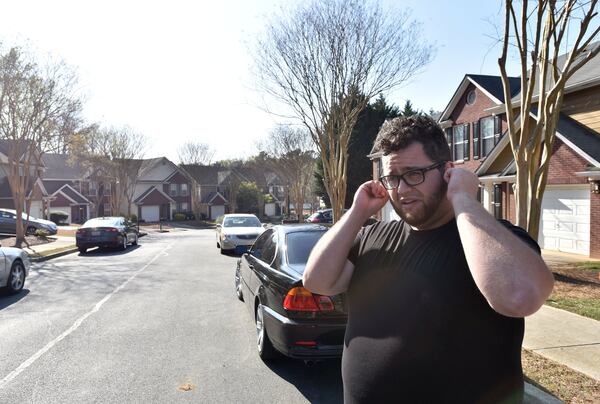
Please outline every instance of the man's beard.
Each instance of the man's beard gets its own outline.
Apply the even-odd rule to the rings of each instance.
[[[447,187],[447,183],[443,180],[440,186],[435,193],[417,202],[421,204],[418,209],[412,212],[406,212],[402,209],[402,205],[397,206],[393,202],[392,205],[396,213],[409,225],[417,227],[427,223],[438,211],[442,202],[446,197]]]

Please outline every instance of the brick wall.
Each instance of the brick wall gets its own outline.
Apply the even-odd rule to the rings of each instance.
[[[486,158],[473,159],[473,136],[474,132],[473,123],[478,122],[480,118],[488,117],[492,115],[484,110],[497,105],[489,97],[473,84],[470,84],[452,112],[449,119],[454,122],[453,126],[464,124],[470,124],[470,143],[469,147],[470,153],[470,159],[462,163],[457,163],[458,166],[467,169],[474,172]],[[474,104],[467,104],[466,100],[467,94],[474,90],[476,97]],[[507,128],[507,123],[504,113],[501,116],[502,134]]]
[[[547,184],[583,184],[587,183],[587,179],[583,177],[578,177],[574,175],[575,172],[586,171],[586,167],[590,164],[580,156],[573,150],[557,138],[554,144],[552,157],[551,157]]]

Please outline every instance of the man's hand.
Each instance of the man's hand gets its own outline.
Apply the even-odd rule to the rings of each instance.
[[[387,191],[378,181],[369,181],[362,184],[355,193],[353,203],[351,210],[360,214],[364,217],[364,220],[366,220],[381,209],[385,205],[389,198]]]
[[[447,169],[444,174],[444,178],[448,184],[447,195],[448,200],[454,205],[455,200],[457,197],[466,196],[475,199],[477,198],[477,192],[479,184],[478,178],[474,173],[464,169],[452,167]]]

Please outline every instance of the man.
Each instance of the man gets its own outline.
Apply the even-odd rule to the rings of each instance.
[[[344,398],[347,403],[418,402],[521,402],[523,397],[523,378],[520,357],[525,317],[538,310],[552,290],[554,278],[541,258],[539,247],[524,230],[493,218],[477,200],[478,180],[473,173],[453,166],[444,134],[434,121],[426,117],[395,118],[384,124],[375,142],[375,150],[383,152],[381,179],[363,184],[356,192],[352,207],[322,238],[312,251],[303,278],[304,286],[315,293],[330,295],[347,292],[349,314],[342,365]],[[381,209],[389,201],[402,220],[378,223],[361,229],[366,219]]]

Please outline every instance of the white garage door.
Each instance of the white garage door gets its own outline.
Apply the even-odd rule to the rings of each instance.
[[[160,218],[159,207],[160,206],[155,205],[153,206],[142,206],[142,219],[146,221],[147,222],[158,222]]]
[[[221,216],[225,214],[225,207],[222,205],[215,205],[211,206],[211,220],[214,220]]]
[[[540,244],[542,248],[580,254],[589,255],[590,233],[590,192],[588,186],[580,188],[547,188],[542,201],[542,212],[540,224]]]

